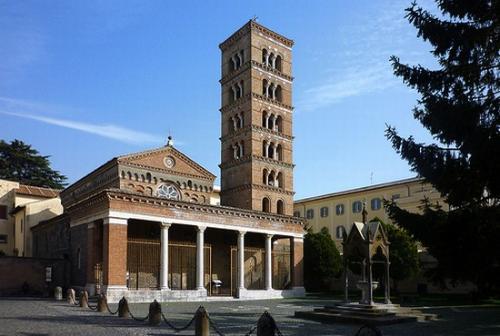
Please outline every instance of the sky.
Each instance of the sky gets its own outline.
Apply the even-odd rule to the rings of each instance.
[[[218,45],[250,19],[256,17],[259,23],[295,41],[293,49],[294,161],[294,187],[297,199],[415,176],[406,162],[400,158],[384,135],[386,124],[395,126],[403,136],[413,135],[418,141],[429,142],[433,139],[413,117],[412,110],[419,96],[392,73],[389,57],[396,54],[404,63],[434,66],[430,46],[418,38],[415,30],[404,17],[404,9],[410,5],[410,0],[247,1],[49,1],[0,1],[0,139],[8,141],[19,139],[31,145],[43,155],[49,155],[52,167],[68,177],[68,183],[74,182],[113,157],[165,145],[168,134],[173,136],[177,148],[216,175],[220,177],[220,52]],[[431,0],[417,1],[425,8],[435,11]]]

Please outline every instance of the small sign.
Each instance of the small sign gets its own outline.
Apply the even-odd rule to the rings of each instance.
[[[53,267],[49,266],[45,268],[46,282],[51,282],[52,280],[52,268]]]

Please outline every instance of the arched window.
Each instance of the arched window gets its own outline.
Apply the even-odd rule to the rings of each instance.
[[[282,60],[281,56],[277,55],[279,56],[276,57],[275,66],[274,68],[279,71],[282,71]]]
[[[146,175],[146,179],[148,183],[151,183],[152,179],[152,177],[151,173],[148,172]]]
[[[267,128],[269,129],[273,129],[274,127],[275,122],[275,118],[274,114],[271,114],[268,119],[268,121]]]
[[[265,212],[270,212],[270,202],[268,198],[263,198],[262,203],[262,211]]]
[[[267,169],[265,169],[263,170],[262,179],[262,183],[265,185],[269,184],[268,183],[268,177],[269,173]]]
[[[262,127],[267,128],[267,126],[268,116],[267,111],[263,111],[262,116]]]
[[[268,147],[268,151],[267,156],[269,158],[274,158],[275,152],[275,144],[271,142]]]
[[[320,210],[320,216],[323,217],[328,217],[328,207],[322,207]]]
[[[336,215],[343,215],[344,213],[344,205],[342,204],[337,204],[336,207]]]
[[[352,205],[352,209],[353,213],[360,213],[362,210],[362,202],[360,201],[354,201]]]
[[[267,157],[268,153],[268,146],[269,146],[268,142],[264,140],[263,143],[262,151],[263,155],[263,157]]]
[[[284,212],[284,204],[282,200],[278,200],[277,203],[277,213],[279,214],[283,214]]]
[[[284,187],[283,182],[283,175],[281,172],[277,174],[277,185],[279,188],[283,188]]]
[[[265,79],[263,79],[262,84],[262,95],[266,97],[268,97],[269,93],[269,82]]]
[[[268,53],[267,49],[262,49],[262,62],[263,64],[267,64]]]
[[[343,239],[345,229],[344,226],[341,225],[336,228],[336,238],[339,239]]]
[[[273,67],[274,69],[275,61],[275,57],[274,53],[270,53],[268,61],[268,64],[266,65]]]
[[[243,157],[244,153],[244,141],[242,141],[238,144],[239,148],[239,158]]]
[[[282,89],[280,85],[279,84],[276,88],[274,98],[275,99],[280,102],[282,102]]]
[[[277,145],[276,150],[275,159],[276,159],[280,161],[284,160],[283,159],[282,154],[282,147],[281,145]]]
[[[379,198],[373,198],[371,201],[371,210],[380,210],[382,203],[381,199]]]
[[[238,114],[238,121],[237,126],[238,128],[242,128],[243,126],[243,116],[240,112],[240,114]]]
[[[274,131],[282,132],[282,118],[281,116],[277,116],[276,119],[275,125],[274,127]]]
[[[273,171],[271,171],[268,176],[268,185],[271,186],[276,186],[276,173]]]

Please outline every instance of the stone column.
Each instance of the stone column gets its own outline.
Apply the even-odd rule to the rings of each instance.
[[[238,234],[237,251],[238,249],[238,264],[237,262],[238,268],[238,290],[240,291],[245,290],[245,285],[244,281],[245,269],[244,264],[245,266],[244,251],[244,237],[246,233],[245,231],[239,231]]]
[[[169,242],[168,231],[172,223],[163,222],[159,225],[161,225],[161,258],[160,262],[161,266],[160,267],[160,290],[169,290],[168,281],[169,272],[168,268],[169,260],[168,254],[169,250]]]
[[[385,265],[386,276],[384,277],[386,278],[385,285],[385,303],[388,304],[392,304],[391,300],[390,299],[390,271],[389,273],[390,263],[388,256]]]
[[[126,274],[127,270],[127,227],[128,223],[127,219],[109,217],[103,218],[103,282],[104,284],[103,293],[107,295],[110,302],[115,302],[124,295],[127,288]]]
[[[197,233],[197,244],[196,249],[197,249],[196,272],[196,278],[197,290],[205,290],[204,283],[204,232],[207,227],[199,226]]]
[[[367,266],[368,264],[368,300],[367,304],[372,305],[374,304],[373,299],[373,285],[372,266],[373,262],[372,261],[370,256],[369,255]]]
[[[265,267],[265,289],[268,290],[272,290],[272,239],[273,235],[272,234],[268,234],[266,235],[265,248],[265,260],[266,258]]]

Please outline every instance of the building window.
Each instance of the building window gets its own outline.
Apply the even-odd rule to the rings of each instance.
[[[320,210],[320,216],[323,217],[327,217],[328,215],[328,207],[322,207]]]
[[[336,228],[336,238],[339,239],[343,239],[344,233],[344,226],[341,225]]]
[[[180,194],[176,187],[173,186],[173,184],[162,184],[158,187],[157,192],[157,196],[163,198],[175,200],[180,200]]]
[[[314,217],[314,209],[308,209],[306,212],[306,218],[309,219],[313,219]]]
[[[294,214],[295,217],[301,217],[301,215],[300,211],[295,211]]]
[[[371,200],[371,210],[380,210],[382,203],[381,199],[379,198],[375,198]]]
[[[360,201],[355,201],[352,205],[352,209],[353,213],[358,213],[362,211],[362,202]]]
[[[7,219],[7,206],[5,205],[0,205],[0,219]]]
[[[5,244],[9,243],[8,242],[8,236],[6,235],[0,235],[0,243]]]
[[[268,198],[263,198],[262,203],[262,211],[265,212],[270,212],[270,202]]]
[[[277,203],[277,213],[279,214],[283,214],[284,212],[284,204],[282,200],[278,200]]]
[[[339,204],[337,205],[336,206],[336,215],[343,215],[344,213],[344,206],[343,204]]]

